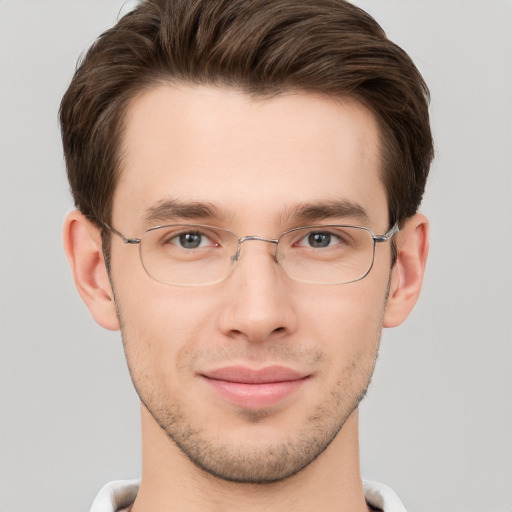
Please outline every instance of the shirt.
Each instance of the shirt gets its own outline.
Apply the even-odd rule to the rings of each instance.
[[[139,488],[140,480],[118,480],[106,484],[100,491],[93,503],[90,512],[124,512],[134,501]],[[363,486],[366,502],[371,506],[383,512],[406,512],[405,507],[400,499],[392,489],[383,484],[376,482],[367,480],[363,480]]]

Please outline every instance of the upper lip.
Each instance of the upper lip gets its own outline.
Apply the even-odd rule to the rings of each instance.
[[[290,368],[277,365],[273,365],[258,369],[253,369],[241,366],[231,366],[215,369],[202,373],[203,376],[211,379],[248,384],[261,384],[292,381],[299,380],[308,376]]]

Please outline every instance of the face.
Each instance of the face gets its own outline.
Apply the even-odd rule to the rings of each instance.
[[[151,279],[142,267],[137,246],[125,245],[117,236],[112,239],[111,279],[130,373],[143,404],[172,441],[198,466],[217,477],[235,481],[258,482],[279,480],[296,473],[313,461],[334,439],[366,391],[376,360],[390,274],[390,243],[377,244],[374,267],[364,280],[342,285],[318,285],[290,280],[273,258],[273,245],[262,241],[244,242],[240,259],[231,274],[218,284],[191,287],[169,286]],[[145,92],[132,103],[127,114],[122,172],[114,198],[112,225],[126,236],[139,237],[150,225],[188,223],[206,224],[229,229],[240,236],[255,235],[276,239],[283,231],[307,224],[350,224],[368,226],[376,235],[388,231],[386,194],[379,177],[378,130],[372,114],[356,102],[334,100],[310,94],[283,94],[268,100],[254,100],[243,94],[226,89],[162,86]]]

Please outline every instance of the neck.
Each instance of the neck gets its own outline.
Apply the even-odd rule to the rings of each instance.
[[[131,512],[167,512],[171,509],[182,512],[239,512],[264,512],[278,510],[282,512],[310,512],[321,510],[327,512],[368,512],[364,498],[360,475],[358,443],[358,419],[357,410],[353,412],[331,444],[317,459],[295,475],[282,481],[264,484],[249,484],[229,482],[212,476],[195,466],[167,436],[143,406],[141,406],[143,458],[141,486]]]

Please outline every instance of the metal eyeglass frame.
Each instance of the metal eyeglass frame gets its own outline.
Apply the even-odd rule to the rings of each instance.
[[[182,224],[189,226],[207,227],[215,229],[221,229],[229,232],[237,237],[237,248],[236,252],[231,258],[232,262],[236,262],[240,259],[241,245],[247,241],[261,241],[270,243],[275,245],[276,252],[278,244],[281,238],[289,233],[307,228],[320,228],[329,226],[315,225],[308,225],[290,229],[281,234],[278,239],[264,237],[256,235],[252,235],[240,237],[233,232],[229,230],[212,226],[197,224]],[[366,272],[360,278],[342,283],[316,283],[319,284],[346,284],[359,281],[365,278],[370,272],[373,267],[375,258],[375,247],[377,243],[383,243],[389,241],[400,229],[398,223],[395,223],[392,228],[382,235],[375,235],[368,227],[349,225],[333,225],[331,226],[356,228],[367,231],[370,235],[373,241],[373,250],[372,263]],[[117,230],[101,220],[96,219],[106,228],[114,234],[122,239],[123,243],[127,245],[137,245],[141,246],[142,238],[131,238],[127,237]],[[141,260],[142,265],[149,277],[156,281],[166,285],[187,286],[198,286],[194,284],[178,283],[171,283],[159,280],[152,276],[146,268]],[[165,224],[152,227],[146,230],[145,233],[174,225]],[[292,279],[301,282],[302,280],[288,276]],[[276,253],[273,258],[277,261]],[[219,282],[226,278],[229,274],[222,279]],[[210,285],[215,283],[206,283]]]

